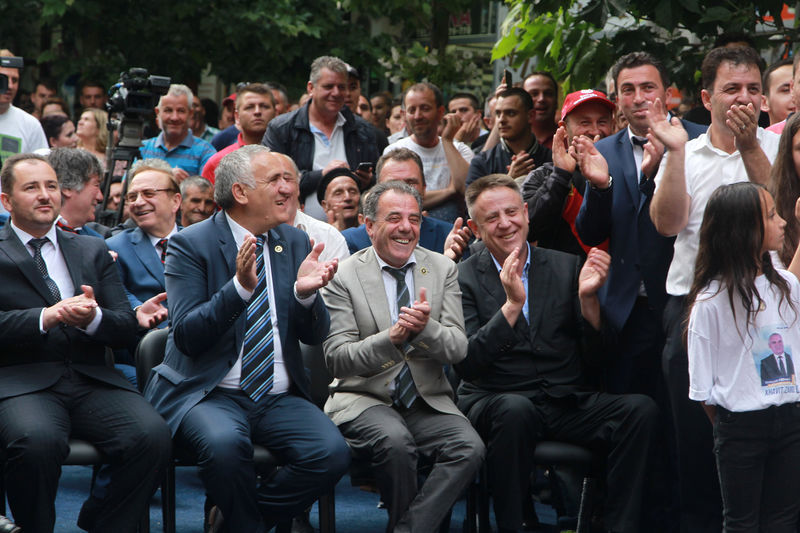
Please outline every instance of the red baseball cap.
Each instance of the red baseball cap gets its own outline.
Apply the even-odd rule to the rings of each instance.
[[[229,103],[234,104],[235,104],[237,96],[237,92],[232,93],[223,99],[222,104],[224,106]]]
[[[609,100],[605,94],[599,91],[590,89],[583,89],[585,90],[576,91],[569,94],[565,98],[561,113],[561,120],[564,120],[565,117],[577,107],[589,101],[595,101],[607,107],[612,113],[615,109],[615,104]]]

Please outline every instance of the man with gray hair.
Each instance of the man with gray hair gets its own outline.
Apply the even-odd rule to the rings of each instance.
[[[373,182],[373,169],[383,147],[379,145],[377,132],[369,123],[354,114],[344,105],[348,78],[347,64],[337,57],[323,56],[313,60],[307,90],[311,97],[307,104],[299,109],[275,118],[270,122],[262,143],[274,151],[288,155],[294,160],[301,172],[300,187],[300,197],[306,213],[320,220],[327,221],[327,217],[315,195],[323,175],[338,167],[347,167],[358,175],[362,191]]]
[[[213,185],[210,181],[201,176],[191,176],[180,183],[180,191],[182,200],[180,208],[181,218],[181,226],[187,227],[195,223],[200,222],[210,217],[214,212],[216,208]]]
[[[350,452],[338,430],[312,402],[298,341],[318,345],[328,333],[329,314],[317,291],[332,279],[339,261],[319,261],[322,242],[312,248],[306,235],[287,224],[296,175],[288,159],[259,145],[247,145],[225,156],[216,170],[215,199],[222,210],[171,237],[166,264],[166,287],[169,294],[171,325],[164,362],[155,368],[144,394],[166,420],[177,442],[197,453],[201,479],[216,510],[209,515],[222,516],[228,531],[265,533],[277,523],[300,513],[318,497],[333,487],[349,466]],[[257,484],[253,459],[253,442],[275,451],[283,465],[274,475]]]
[[[371,462],[381,495],[390,513],[386,532],[437,531],[445,515],[473,478],[483,459],[484,447],[479,436],[453,402],[453,393],[442,366],[459,362],[465,357],[467,345],[455,262],[418,246],[421,222],[422,198],[418,191],[403,182],[389,181],[372,187],[364,203],[365,224],[373,246],[359,251],[342,263],[339,273],[322,292],[331,316],[331,330],[324,344],[325,361],[334,379],[325,411],[340,428],[354,455]],[[417,470],[419,456],[432,459],[434,466],[423,487],[418,487]]]
[[[142,159],[153,158],[163,159],[168,162],[173,169],[173,174],[179,183],[191,175],[199,175],[204,165],[216,151],[209,143],[193,135],[189,127],[192,111],[193,92],[186,85],[178,84],[171,84],[166,95],[161,96],[158,106],[154,109],[162,131],[157,137],[145,140],[140,150]]]
[[[103,196],[100,186],[100,178],[102,171],[98,159],[88,151],[74,148],[54,148],[48,156],[48,161],[55,171],[61,188],[62,204],[61,211],[56,223],[60,229],[74,233],[103,238],[108,235],[108,228],[102,227],[106,236],[87,225],[95,220],[95,209],[98,203],[102,202]]]

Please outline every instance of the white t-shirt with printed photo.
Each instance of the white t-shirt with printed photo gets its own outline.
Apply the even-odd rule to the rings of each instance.
[[[779,293],[762,274],[756,278],[756,287],[764,303],[755,317],[755,324],[745,325],[745,311],[738,294],[734,295],[735,319],[731,307],[727,289],[719,290],[719,282],[713,282],[699,295],[691,311],[688,329],[689,396],[692,400],[701,401],[737,412],[761,410],[770,406],[800,401],[796,363],[800,364],[800,321],[786,301],[781,301]],[[792,303],[800,312],[800,282],[790,271],[778,270],[779,274],[789,283]],[[781,357],[780,365],[775,352]]]

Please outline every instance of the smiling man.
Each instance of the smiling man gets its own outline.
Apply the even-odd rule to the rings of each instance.
[[[161,305],[165,298],[164,264],[169,239],[177,233],[176,215],[181,203],[181,196],[169,165],[158,159],[145,159],[135,163],[130,174],[130,183],[125,198],[131,217],[137,226],[119,233],[107,240],[108,247],[118,254],[117,262],[131,306],[135,311],[155,303],[164,310],[159,316],[159,323],[167,318],[166,308]],[[159,324],[151,324],[145,327],[152,327]]]
[[[185,180],[180,184],[181,202],[180,213],[181,211],[181,226],[186,227],[202,221],[208,218],[214,213],[216,206],[213,196],[213,184],[205,178],[201,176],[191,176]]]
[[[777,155],[779,136],[757,126],[762,98],[761,58],[751,47],[720,47],[708,52],[702,63],[702,102],[711,114],[712,120],[707,133],[691,140],[678,120],[667,121],[662,101],[647,115],[652,138],[656,138],[668,149],[655,180],[656,188],[650,207],[650,215],[657,230],[664,236],[676,236],[673,255],[666,281],[666,289],[669,296],[663,313],[666,338],[663,361],[676,429],[680,471],[682,525],[694,531],[720,531],[719,479],[715,468],[711,427],[701,405],[688,398],[688,361],[683,335],[686,315],[691,302],[686,301],[694,275],[699,239],[699,231],[708,199],[719,186],[744,181],[767,185],[770,178],[771,163]]]
[[[227,531],[265,533],[279,521],[294,517],[335,484],[349,466],[350,452],[336,428],[310,400],[309,385],[298,343],[319,344],[329,332],[329,314],[317,291],[333,278],[338,261],[318,261],[324,244],[311,245],[305,233],[288,225],[291,213],[290,196],[296,192],[294,164],[286,155],[271,153],[261,145],[248,145],[224,157],[217,170],[215,198],[222,210],[209,219],[176,234],[170,244],[166,270],[172,323],[163,364],[157,366],[144,394],[166,419],[177,441],[197,453],[200,475],[207,493],[222,514]],[[283,466],[259,484],[253,462],[253,442],[273,450]]]
[[[217,151],[207,142],[193,135],[190,129],[190,122],[192,115],[193,92],[187,86],[179,84],[171,84],[166,95],[161,96],[159,103],[155,110],[162,132],[156,137],[145,140],[140,150],[142,159],[155,158],[162,159],[168,162],[173,169],[173,174],[178,182],[192,175],[199,175],[205,164]]]
[[[62,197],[62,206],[57,225],[63,230],[79,234],[104,238],[102,234],[86,225],[95,220],[95,208],[103,199],[103,195],[100,189],[100,177],[102,173],[99,162],[95,156],[87,151],[74,148],[57,148],[52,150],[48,156],[48,160],[58,176]]]
[[[418,247],[421,220],[422,199],[418,192],[403,182],[391,181],[375,185],[364,201],[365,225],[373,246],[356,253],[344,262],[338,275],[322,292],[331,315],[331,331],[324,345],[326,363],[334,378],[325,411],[339,427],[355,455],[371,461],[381,496],[390,514],[386,532],[437,531],[446,513],[471,481],[482,461],[484,448],[477,434],[453,403],[453,394],[442,366],[459,362],[464,356],[466,344],[454,263],[445,257]],[[417,464],[419,455],[434,459],[434,467],[422,486],[418,487]]]
[[[301,172],[300,195],[306,213],[322,221],[327,221],[327,217],[318,200],[316,193],[323,175],[337,167],[347,167],[358,175],[361,189],[368,187],[373,181],[372,170],[358,170],[359,163],[369,163],[373,168],[380,154],[378,132],[367,122],[352,112],[345,104],[345,98],[348,88],[348,65],[338,57],[324,56],[315,59],[312,64],[307,90],[311,97],[308,103],[299,109],[278,117],[270,123],[262,142],[273,151],[288,155],[294,160]]]
[[[340,231],[358,226],[358,212],[360,196],[358,176],[346,168],[338,167],[324,175],[317,193],[317,197],[327,216],[327,222]]]
[[[87,439],[109,459],[106,466],[107,490],[101,496],[92,495],[84,504],[79,517],[80,528],[90,531],[134,532],[171,458],[171,441],[163,420],[122,375],[105,364],[105,347],[125,346],[136,337],[136,317],[127,302],[113,261],[103,240],[59,230],[56,226],[62,195],[56,173],[42,156],[23,154],[7,159],[0,173],[3,189],[0,199],[10,214],[10,222],[0,228],[0,266],[3,282],[0,292],[0,335],[3,347],[0,379],[0,445],[6,456],[5,474],[8,499],[16,523],[27,532],[52,532],[55,524],[55,500],[62,463],[69,453],[68,438]]]

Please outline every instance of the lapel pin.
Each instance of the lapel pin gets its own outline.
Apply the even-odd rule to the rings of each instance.
[[[274,248],[274,251],[277,253],[282,253],[283,249],[284,248],[280,245],[276,245]]]
[[[424,275],[426,275],[428,273],[428,269],[426,267],[422,267],[420,270],[420,273]]]

